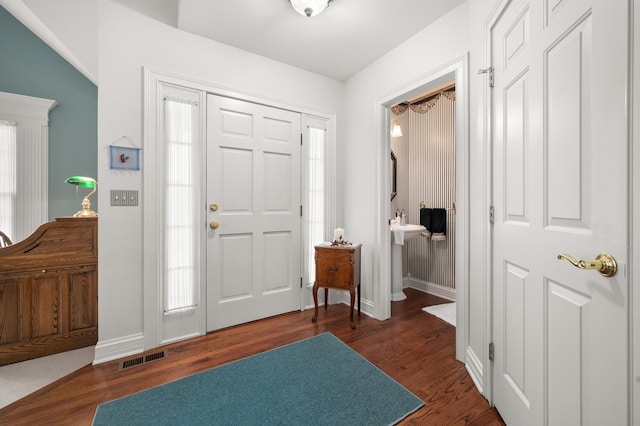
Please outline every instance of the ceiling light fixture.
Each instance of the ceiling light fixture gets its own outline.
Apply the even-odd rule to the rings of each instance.
[[[292,6],[299,14],[307,17],[311,17],[316,16],[326,9],[332,0],[289,0]]]

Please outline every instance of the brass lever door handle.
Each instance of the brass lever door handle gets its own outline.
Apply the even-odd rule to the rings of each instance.
[[[580,269],[591,270],[596,270],[606,277],[612,277],[616,275],[617,271],[617,264],[614,258],[608,254],[599,254],[595,260],[578,260],[573,257],[566,254],[560,254],[556,257],[561,260],[565,259],[571,263],[576,267]]]

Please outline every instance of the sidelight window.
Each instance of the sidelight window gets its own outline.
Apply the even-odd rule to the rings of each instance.
[[[305,261],[307,273],[307,283],[313,283],[315,279],[315,266],[314,249],[315,245],[326,241],[328,217],[327,189],[328,183],[327,174],[327,139],[326,122],[319,120],[313,120],[313,124],[308,124],[308,143],[306,149],[306,197],[307,213],[305,217],[306,236],[305,253]]]
[[[198,106],[196,102],[185,99],[164,98],[165,121],[164,166],[165,170],[164,197],[164,312],[180,310],[196,306],[196,279],[197,273],[196,248],[195,200],[197,163],[196,154]]]

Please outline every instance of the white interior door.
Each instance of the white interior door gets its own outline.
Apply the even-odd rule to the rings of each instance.
[[[493,336],[495,351],[492,373],[494,403],[507,424],[518,425],[619,425],[628,424],[628,278],[624,275],[627,262],[627,156],[628,144],[626,108],[628,2],[624,0],[515,0],[506,2],[491,29],[491,58],[495,76],[492,113],[494,222],[493,229]],[[593,259],[600,253],[610,253],[618,262],[618,275],[608,278],[595,271],[579,269],[556,257],[562,252],[578,259]]]
[[[218,207],[209,209],[207,218],[210,223],[217,222],[217,229],[207,228],[207,331],[213,330],[300,309],[301,275],[300,157],[301,153],[300,139],[301,135],[300,114],[293,112],[209,94],[207,100],[207,202]]]

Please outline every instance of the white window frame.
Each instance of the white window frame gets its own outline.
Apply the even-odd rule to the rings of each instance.
[[[0,231],[11,240],[15,240],[15,231],[17,218],[16,213],[16,180],[17,176],[16,165],[16,123],[7,121],[0,120]]]
[[[163,307],[164,315],[176,314],[186,309],[196,309],[200,302],[198,283],[201,279],[200,274],[199,250],[201,230],[198,226],[201,201],[199,181],[202,175],[199,162],[203,135],[199,130],[201,110],[201,92],[178,89],[165,86],[163,90],[164,127],[165,131],[162,138],[158,141],[162,146],[158,158],[163,160],[163,166],[157,177],[158,181],[163,183],[160,197],[164,206],[162,213],[163,230],[162,235],[162,243],[164,252],[163,263]],[[167,108],[169,101],[190,109],[189,136],[179,135],[185,139],[177,140],[168,135]],[[173,174],[174,178],[182,180],[181,185],[170,181],[173,175],[169,172],[170,164],[177,166],[176,160],[187,162],[179,167],[183,173]],[[187,149],[189,156],[182,158],[170,158],[170,153],[175,151],[169,148],[180,146]],[[189,194],[185,200],[178,201],[175,190],[176,186],[186,190]],[[172,233],[175,241],[170,241]],[[180,246],[174,248],[173,243]]]
[[[48,132],[49,113],[58,103],[54,100],[34,97],[4,92],[0,92],[0,120],[16,123],[16,213],[16,220],[12,238],[14,242],[22,240],[32,234],[38,226],[48,221]]]
[[[303,277],[304,283],[308,286],[312,286],[315,279],[315,274],[311,263],[314,258],[314,253],[313,246],[319,243],[329,241],[329,231],[331,222],[330,205],[330,187],[331,183],[330,178],[332,176],[330,168],[330,144],[328,128],[329,126],[329,120],[310,116],[305,116],[303,126],[304,126],[303,147],[303,173],[302,198],[304,206],[303,213]],[[311,241],[311,232],[309,224],[311,220],[312,210],[309,201],[309,193],[312,183],[310,179],[311,166],[310,161],[312,137],[311,136],[311,129],[316,129],[324,131],[323,171],[324,205],[323,213],[324,223],[323,241]]]

